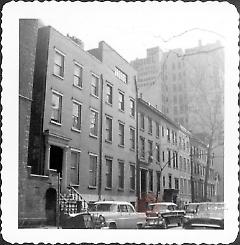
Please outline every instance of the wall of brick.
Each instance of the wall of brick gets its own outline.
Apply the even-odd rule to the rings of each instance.
[[[30,117],[32,97],[33,76],[34,74],[35,57],[37,37],[38,28],[39,24],[38,20],[32,20],[20,19],[19,24],[19,179],[18,193],[19,197],[19,219],[25,216],[27,210],[25,206],[25,202],[27,183],[27,171],[28,153],[29,133]]]

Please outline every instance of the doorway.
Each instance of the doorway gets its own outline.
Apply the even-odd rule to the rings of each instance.
[[[57,146],[51,145],[50,154],[50,169],[54,169],[57,170],[57,173],[60,173],[61,178],[62,176],[62,169],[63,153],[63,149]]]
[[[55,226],[56,224],[56,211],[57,197],[57,193],[55,189],[53,188],[49,188],[46,192],[45,198],[46,200],[45,208],[46,214],[46,224],[49,225]]]

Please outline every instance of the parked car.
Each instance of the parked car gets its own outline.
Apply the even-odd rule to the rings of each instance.
[[[98,219],[102,220],[102,224],[103,228],[116,229],[130,229],[143,228],[145,227],[146,219],[146,214],[144,213],[140,213],[136,212],[132,204],[128,202],[114,201],[97,201],[99,202],[95,202],[93,208],[92,206],[92,210],[88,211],[90,212],[93,218],[93,220]]]
[[[176,224],[180,226],[182,224],[182,220],[185,214],[185,210],[178,210],[177,206],[175,203],[169,202],[162,202],[158,203],[152,203],[148,205],[148,209],[146,213],[147,217],[146,224],[146,228],[168,228],[169,223],[170,224]]]
[[[192,206],[196,206],[196,207],[193,213],[187,213],[187,208],[186,211],[186,216],[184,217],[183,228],[188,229],[224,229],[224,203],[220,202],[203,202],[205,203],[200,203],[189,205]]]

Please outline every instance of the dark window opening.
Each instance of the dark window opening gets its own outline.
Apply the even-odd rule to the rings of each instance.
[[[146,185],[147,185],[146,180],[147,171],[145,170],[141,170],[141,193],[146,193],[146,188],[147,190]]]
[[[62,176],[62,169],[63,153],[63,149],[59,147],[51,145],[50,156],[50,169],[54,169],[58,171],[56,172],[61,174],[59,175]]]

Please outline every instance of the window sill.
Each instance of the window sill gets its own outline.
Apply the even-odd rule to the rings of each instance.
[[[70,184],[72,183],[68,184],[72,187],[79,187],[79,184]]]
[[[152,132],[148,132],[149,135],[152,135]]]
[[[106,104],[112,107],[113,106],[112,103],[110,103],[106,101],[105,100],[105,104]]]
[[[133,152],[135,152],[135,148],[130,148],[129,150]]]
[[[95,95],[90,93],[90,96],[95,97],[93,98],[99,99],[99,96]]]
[[[135,114],[134,116],[130,114],[130,118],[135,119]]]
[[[64,80],[64,77],[61,76],[53,73],[54,76],[62,80]]]
[[[93,138],[97,139],[98,137],[98,136],[91,134],[88,135],[92,138]]]
[[[121,109],[117,109],[122,113],[126,112],[125,111]]]
[[[123,192],[124,190],[124,188],[118,188],[118,191]]]
[[[144,132],[146,130],[144,128],[140,128],[140,131]]]
[[[71,130],[78,133],[81,133],[81,130],[79,129],[77,129],[73,127],[72,126]]]
[[[50,123],[60,127],[62,126],[62,124],[54,121],[50,120]]]
[[[88,189],[96,189],[98,187],[94,186],[88,186]]]
[[[124,148],[124,145],[122,145],[118,144],[118,147]]]
[[[112,141],[105,139],[105,142],[109,144],[112,144]]]
[[[76,89],[82,90],[83,88],[84,87],[74,84],[73,83],[73,87],[78,88]]]
[[[105,190],[112,190],[112,187],[105,187]]]
[[[135,192],[135,189],[130,189],[130,192]]]

